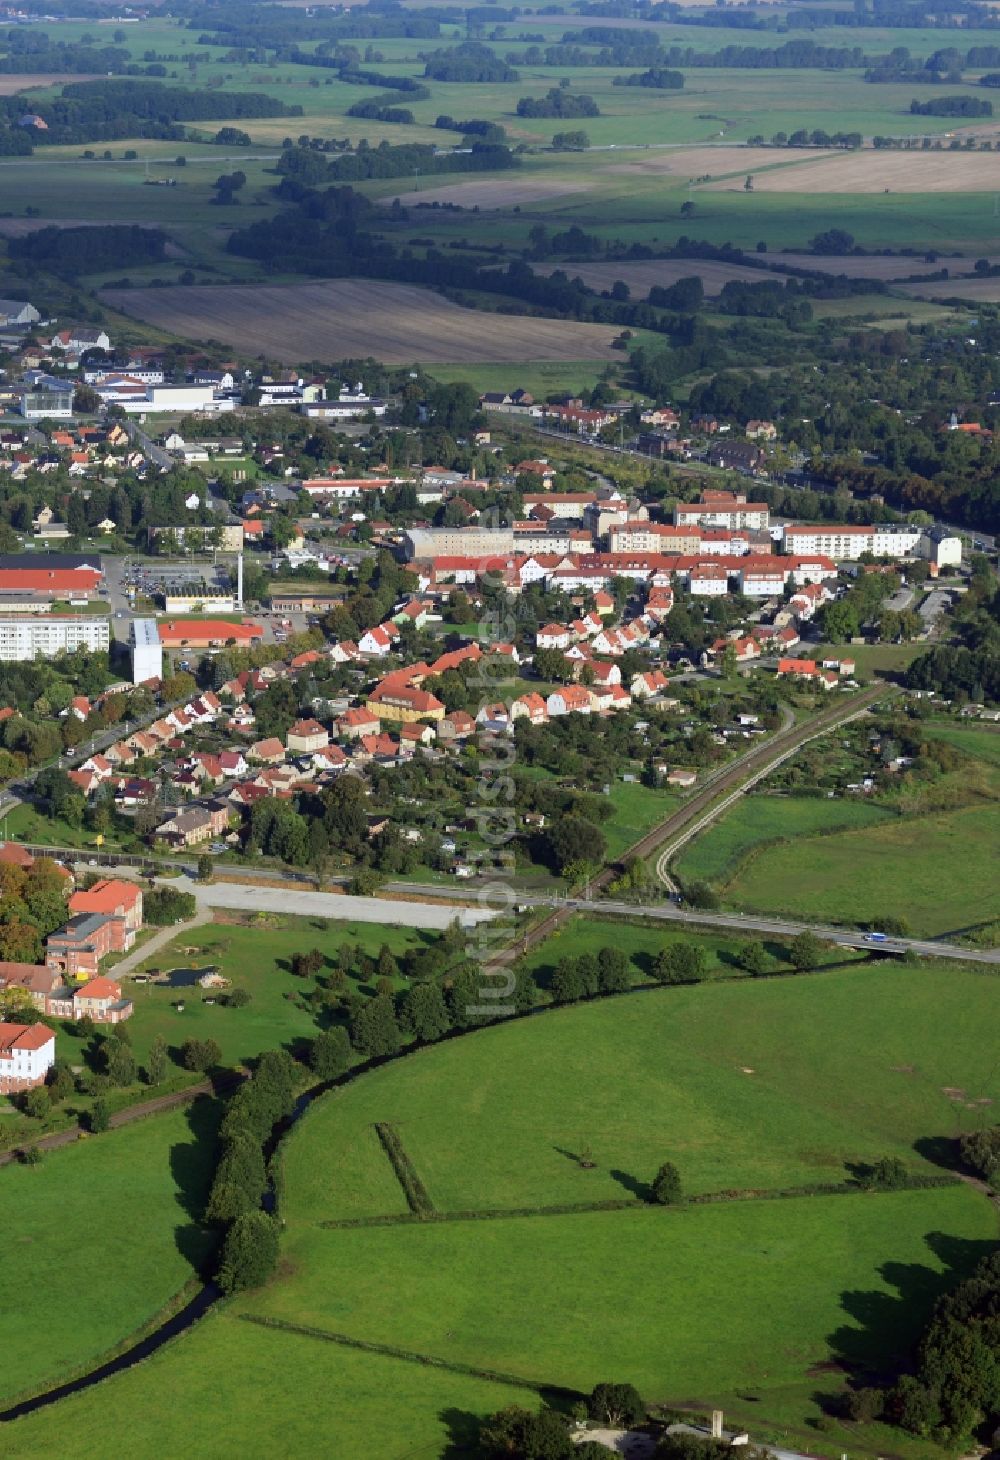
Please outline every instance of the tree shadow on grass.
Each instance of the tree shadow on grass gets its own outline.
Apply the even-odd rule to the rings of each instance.
[[[608,1174],[631,1195],[642,1201],[650,1200],[651,1191],[649,1183],[642,1181],[630,1174],[619,1169],[611,1168]]]
[[[208,1096],[199,1096],[188,1105],[185,1112],[190,1138],[174,1144],[170,1150],[170,1168],[176,1187],[176,1201],[187,1220],[174,1228],[175,1242],[178,1250],[197,1273],[203,1271],[207,1256],[215,1244],[215,1235],[204,1226],[203,1218],[216,1160],[221,1109],[218,1101]]]
[[[840,1328],[828,1337],[832,1360],[844,1370],[865,1381],[890,1385],[910,1358],[913,1347],[930,1318],[937,1299],[970,1275],[979,1263],[995,1250],[995,1242],[961,1238],[940,1232],[930,1232],[923,1239],[942,1267],[941,1271],[919,1263],[887,1262],[877,1269],[879,1276],[896,1293],[878,1290],[846,1290],[840,1295],[841,1306],[854,1323]],[[818,1396],[825,1405],[829,1396]]]

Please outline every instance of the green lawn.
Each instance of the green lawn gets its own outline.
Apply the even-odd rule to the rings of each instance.
[[[828,829],[866,826],[883,820],[890,814],[882,808],[863,801],[759,794],[742,798],[721,818],[683,848],[674,865],[677,872],[685,881],[714,880],[728,876],[752,848],[773,838],[793,838]]]
[[[48,1154],[38,1167],[11,1165],[0,1171],[0,1210],[6,1255],[0,1280],[0,1347],[4,1353],[0,1389],[5,1398],[64,1380],[70,1373],[96,1359],[153,1317],[194,1273],[208,1253],[212,1240],[199,1225],[214,1153],[214,1112],[207,1100],[184,1110],[153,1117]]]
[[[197,1455],[200,1460],[231,1460],[235,1457],[365,1456],[367,1460],[434,1460],[446,1453],[455,1460],[475,1453],[468,1441],[475,1418],[511,1403],[538,1403],[532,1393],[250,1325],[222,1311],[203,1319],[196,1329],[130,1371],[40,1413],[4,1427],[4,1456],[36,1460],[84,1460],[123,1452],[123,1435],[130,1460],[163,1460],[164,1456]]]
[[[766,848],[740,871],[724,892],[727,902],[739,908],[765,912],[786,912],[799,918],[859,924],[885,913],[905,918],[914,934],[933,936],[956,932],[998,916],[996,875],[997,817],[995,805],[977,805],[948,813],[896,820],[877,826],[820,837],[798,838],[792,843]]]
[[[297,978],[289,970],[293,953],[318,948],[329,960],[318,976],[323,977],[335,964],[338,947],[346,941],[375,956],[384,942],[395,955],[426,944],[427,936],[413,929],[278,916],[270,926],[207,925],[179,935],[170,945],[151,956],[139,969],[216,968],[251,994],[251,1004],[235,1010],[220,1002],[204,1003],[205,998],[219,999],[217,992],[195,986],[184,989],[125,982],[137,1009],[130,1026],[133,1045],[140,1063],[157,1032],[175,1047],[187,1038],[214,1038],[221,1045],[225,1064],[237,1064],[252,1058],[265,1049],[314,1037],[318,1031],[317,1008],[313,1001],[317,980]],[[185,1002],[183,1014],[174,1007],[179,998]]]
[[[1000,1098],[1000,1075],[979,1033],[996,1015],[998,984],[989,978],[961,971],[878,964],[795,978],[715,983],[645,992],[547,1012],[425,1050],[364,1077],[313,1108],[287,1144],[285,1158],[289,1221],[308,1211],[311,1222],[400,1210],[399,1198],[385,1179],[386,1158],[370,1133],[374,1121],[394,1122],[434,1202],[443,1211],[622,1198],[644,1183],[667,1156],[679,1163],[688,1190],[765,1189],[844,1179],[845,1163],[891,1153],[920,1166],[912,1144],[920,1138],[977,1126],[983,1107],[949,1099],[944,1089],[969,1090],[969,1098]],[[573,1157],[589,1145],[597,1168],[583,1171]]]
[[[737,1203],[682,1211],[657,1210],[334,1231],[297,1220],[285,1238],[291,1275],[238,1306],[290,1321],[587,1392],[604,1377],[628,1378],[651,1401],[701,1400],[710,1406],[749,1390],[760,1400],[757,1424],[767,1423],[769,1391],[802,1380],[814,1365],[838,1358],[886,1367],[906,1357],[910,1341],[940,1292],[995,1246],[995,1218],[987,1202],[964,1187],[898,1194]]]
[[[905,670],[915,657],[926,651],[926,645],[915,643],[898,644],[820,645],[813,650],[810,645],[809,656],[817,659],[832,658],[842,659],[847,658],[854,659],[859,674],[868,677],[879,673]]]
[[[614,816],[600,825],[607,841],[607,860],[614,860],[622,855],[654,826],[667,817],[682,803],[682,798],[677,792],[650,788],[638,782],[627,783],[617,779],[612,785],[609,798],[614,808]]]

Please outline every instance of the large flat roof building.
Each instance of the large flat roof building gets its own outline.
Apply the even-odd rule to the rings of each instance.
[[[163,661],[163,652],[157,625],[154,619],[133,619],[131,626],[130,642],[133,683],[139,684],[152,679],[162,679]]]

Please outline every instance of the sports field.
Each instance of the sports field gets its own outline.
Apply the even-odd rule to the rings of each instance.
[[[427,289],[382,282],[339,280],[326,283],[270,287],[178,287],[170,289],[105,290],[101,297],[113,307],[184,338],[201,341],[216,340],[245,353],[294,362],[314,358],[377,358],[389,364],[490,359],[496,361],[614,359],[610,344],[619,331],[607,326],[516,316],[484,315],[454,304]]]

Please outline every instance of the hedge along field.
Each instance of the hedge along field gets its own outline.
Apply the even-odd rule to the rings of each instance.
[[[933,936],[957,932],[997,916],[995,857],[997,841],[997,806],[979,805],[948,813],[922,816],[917,822],[907,819],[825,837],[798,838],[794,842],[763,849],[742,867],[725,891],[726,901],[736,907],[763,912],[793,911],[799,918],[860,924],[886,913],[905,918],[913,934]]]
[[[677,1162],[689,1193],[739,1188],[770,1189],[844,1180],[845,1164],[894,1153],[917,1170],[932,1171],[913,1151],[914,1141],[975,1128],[989,1117],[989,1101],[1000,1099],[1000,1073],[981,1033],[996,1020],[1000,983],[962,970],[880,964],[807,975],[651,990],[542,1013],[430,1047],[364,1076],[311,1109],[284,1146],[285,1216],[290,1226],[400,1212],[401,1196],[386,1205],[388,1162],[371,1129],[377,1120],[392,1123],[438,1211],[493,1209],[632,1198],[666,1158]],[[588,1147],[596,1168],[584,1171],[576,1158]],[[840,1043],[830,1036],[837,1029],[851,1031]]]
[[[958,1185],[946,1189],[737,1203],[678,1210],[656,1209],[330,1231],[297,1222],[283,1243],[289,1277],[236,1301],[240,1310],[587,1393],[602,1378],[629,1378],[648,1400],[720,1403],[753,1392],[757,1427],[770,1422],[769,1393],[803,1381],[813,1366],[839,1360],[877,1364],[881,1373],[903,1358],[937,1295],[995,1247],[995,1213],[979,1194]],[[842,1381],[825,1375],[827,1391]]]
[[[97,1359],[148,1321],[184,1286],[210,1251],[213,1238],[200,1227],[199,1220],[211,1176],[215,1116],[205,1100],[189,1108],[152,1117],[47,1154],[38,1167],[11,1165],[0,1171],[0,1223],[4,1232],[4,1260],[0,1282],[0,1394],[7,1400],[22,1392],[61,1382],[75,1370]]]
[[[755,795],[740,799],[729,812],[683,848],[674,865],[676,872],[687,881],[714,880],[730,875],[750,850],[772,839],[800,837],[814,832],[871,825],[884,820],[892,814],[882,808],[860,800],[831,800],[820,798]]]
[[[443,1454],[471,1455],[472,1419],[511,1403],[532,1404],[536,1396],[527,1391],[365,1353],[257,1326],[217,1310],[186,1334],[133,1369],[42,1412],[3,1426],[4,1455],[12,1460],[82,1460],[122,1453],[125,1434],[130,1460],[162,1460],[166,1456],[197,1455],[200,1460],[233,1460],[233,1456],[365,1456],[367,1460],[428,1460]]]

